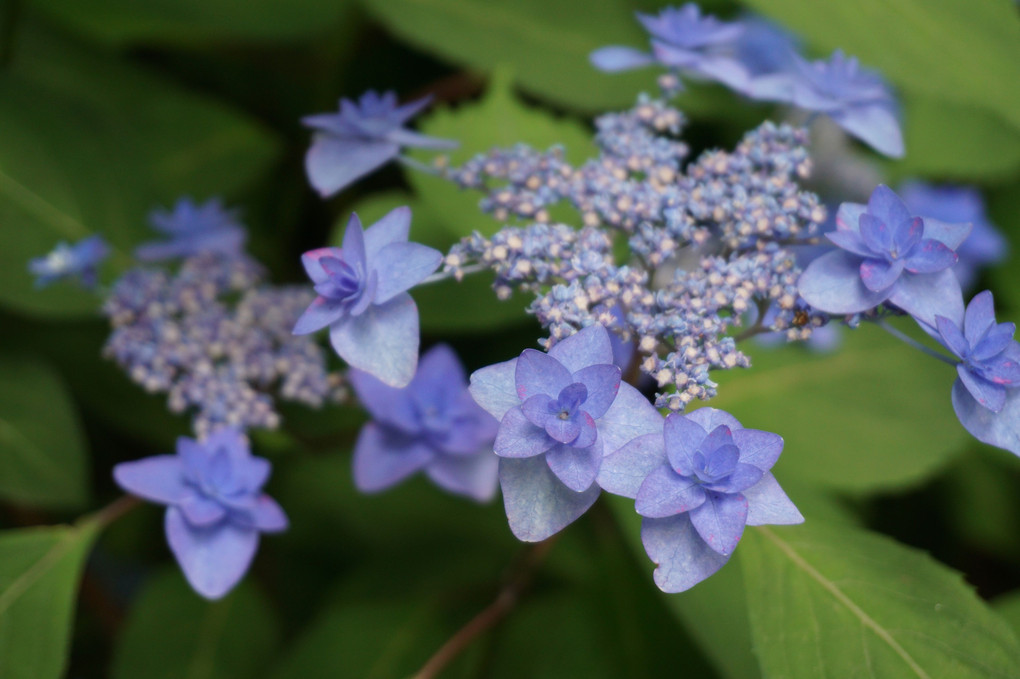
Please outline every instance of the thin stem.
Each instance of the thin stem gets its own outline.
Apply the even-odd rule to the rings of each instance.
[[[442,171],[431,165],[419,161],[408,156],[401,155],[397,157],[398,162],[412,169],[416,170],[435,176],[442,176]]]
[[[95,521],[105,528],[106,526],[120,518],[142,502],[139,498],[129,495],[123,495],[95,513],[93,516]]]
[[[557,538],[553,537],[531,546],[511,576],[500,590],[495,600],[475,616],[443,644],[411,679],[434,679],[480,635],[491,629],[514,609],[524,591],[529,586],[535,571],[544,559]]]
[[[441,272],[433,274],[421,281],[418,286],[444,281],[455,277],[453,271]],[[489,266],[479,263],[463,267],[459,269],[462,275],[469,275],[487,270]]]
[[[926,346],[890,325],[884,320],[877,320],[875,323],[890,334],[904,342],[916,348],[930,356],[955,367],[960,362]]]

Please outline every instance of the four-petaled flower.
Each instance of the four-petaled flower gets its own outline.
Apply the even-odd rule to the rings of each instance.
[[[298,320],[293,330],[294,334],[307,334],[329,326],[331,343],[339,355],[351,366],[369,373],[389,386],[404,387],[414,377],[419,345],[419,326],[417,306],[406,291],[436,270],[443,256],[432,248],[408,241],[411,213],[408,207],[393,210],[365,231],[356,215],[352,213],[343,238],[343,248],[327,247],[305,252],[302,262],[318,296]]]
[[[620,381],[621,370],[613,364],[613,352],[607,330],[595,324],[555,344],[547,354],[528,349],[519,358],[480,369],[471,375],[470,393],[481,406],[501,421],[493,449],[500,456],[499,477],[511,531],[522,541],[539,541],[551,536],[583,514],[601,493],[595,481],[604,455],[612,452],[632,438],[660,428],[662,417],[636,389]]]
[[[86,288],[94,288],[98,280],[97,266],[108,257],[110,249],[105,240],[98,234],[85,238],[72,245],[61,242],[50,252],[44,256],[31,259],[28,266],[30,273],[36,276],[35,285],[40,288],[44,287],[58,280],[76,277],[80,285]]]
[[[959,283],[951,269],[957,258],[954,251],[970,231],[970,224],[948,224],[932,219],[913,217],[896,194],[886,186],[880,185],[873,191],[867,206],[845,202],[840,206],[836,221],[837,229],[824,235],[841,249],[820,256],[808,265],[798,281],[799,291],[804,300],[817,309],[831,314],[853,314],[869,310],[884,302],[892,304],[930,326],[934,326],[937,313],[954,319],[962,314],[962,294]]]
[[[243,251],[247,236],[245,229],[239,222],[236,210],[224,209],[220,198],[213,198],[202,204],[193,203],[189,197],[179,199],[171,211],[157,209],[148,216],[154,229],[170,237],[168,241],[155,241],[142,244],[135,251],[136,258],[143,261],[155,261],[187,257],[201,253],[210,252],[228,256],[238,255]]]
[[[688,415],[670,414],[658,432],[637,437],[604,460],[597,481],[606,491],[636,499],[635,509],[642,517],[642,541],[649,556],[658,566],[653,576],[659,588],[670,593],[684,591],[713,574],[729,560],[747,525],[802,523],[803,517],[782,490],[770,472],[784,445],[781,437],[772,433],[745,428],[730,414],[707,406]]]
[[[362,427],[354,449],[353,466],[355,484],[362,492],[375,492],[389,487],[422,469],[431,480],[448,491],[482,501],[490,500],[496,491],[498,459],[491,451],[498,423],[471,398],[463,368],[452,350],[447,345],[437,345],[422,356],[415,376],[404,389],[389,387],[367,373],[354,370],[348,375],[357,395],[375,420]]]
[[[280,532],[288,527],[287,518],[278,504],[261,490],[270,475],[271,465],[267,460],[251,456],[248,442],[237,429],[221,428],[202,441],[182,437],[177,440],[177,455],[161,455],[119,464],[113,470],[114,478],[123,489],[139,497],[168,506],[165,518],[165,528],[169,544],[188,581],[196,592],[209,599],[217,599],[225,595],[245,574],[258,547],[260,532]]]
[[[403,124],[431,103],[431,96],[398,107],[396,94],[392,91],[381,94],[369,90],[356,102],[345,98],[340,100],[338,113],[320,114],[304,117],[301,122],[316,130],[306,158],[306,170],[312,186],[324,197],[333,195],[352,182],[397,157],[402,146],[441,150],[455,148],[458,142],[429,137],[403,128]]]

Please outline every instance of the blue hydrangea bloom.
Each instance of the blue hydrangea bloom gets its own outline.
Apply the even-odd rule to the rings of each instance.
[[[597,481],[604,490],[635,499],[635,508],[642,518],[642,541],[650,558],[658,565],[653,578],[661,590],[668,592],[683,592],[713,574],[727,562],[741,538],[745,525],[802,523],[803,518],[769,471],[780,455],[784,440],[776,434],[744,428],[731,414],[706,406],[688,415],[670,414],[657,432],[639,436],[604,460]]]
[[[94,288],[98,281],[98,265],[108,257],[110,249],[105,240],[98,234],[85,238],[72,245],[61,242],[50,252],[44,256],[31,259],[28,266],[29,272],[36,277],[35,284],[39,289],[61,279],[74,278],[85,288]]]
[[[354,449],[353,468],[355,485],[363,492],[375,492],[391,487],[421,469],[435,483],[448,491],[485,502],[494,496],[497,484],[498,458],[492,454],[492,445],[498,425],[497,421],[474,401],[467,389],[467,380],[463,368],[452,349],[445,345],[436,345],[422,356],[415,376],[404,389],[393,388],[364,372],[352,370],[349,377],[355,392],[375,420],[363,426]]]
[[[369,90],[357,101],[340,99],[339,112],[307,116],[301,120],[305,125],[316,130],[305,161],[306,169],[311,185],[324,197],[332,196],[349,184],[397,157],[403,146],[438,150],[456,148],[457,142],[425,136],[403,128],[405,123],[431,103],[431,96],[401,106],[397,104],[396,94],[392,91],[381,94]]]
[[[898,158],[904,155],[903,139],[897,115],[897,106],[891,91],[877,73],[860,67],[855,57],[847,57],[837,49],[828,60],[808,62],[798,55],[793,55],[793,68],[782,72],[753,78],[746,92],[755,99],[784,102],[807,110],[825,114],[851,135],[855,136],[887,156]]]
[[[547,354],[527,349],[518,358],[481,369],[471,375],[470,392],[479,404],[500,421],[493,450],[500,456],[499,477],[510,528],[523,541],[545,540],[582,515],[596,501],[601,489],[594,483],[604,455],[613,452],[633,438],[660,428],[662,417],[636,389],[620,381],[620,369],[613,364],[613,353],[608,332],[601,325],[593,325],[555,344]]]
[[[934,327],[936,314],[954,318],[962,315],[963,305],[960,284],[950,268],[958,261],[955,250],[970,232],[970,224],[952,224],[913,216],[896,194],[881,184],[873,191],[867,206],[850,203],[842,204],[837,215],[837,229],[824,235],[840,249],[819,256],[807,266],[798,282],[799,292],[806,302],[817,309],[831,314],[853,314],[869,310],[884,302],[898,307],[922,322]]]
[[[240,224],[236,210],[225,209],[220,198],[213,198],[202,204],[194,203],[188,196],[180,199],[170,211],[159,209],[152,212],[148,218],[154,229],[168,236],[169,240],[144,243],[136,249],[135,254],[140,261],[155,261],[187,257],[206,252],[232,256],[242,253],[247,237],[246,229]]]
[[[739,19],[743,29],[735,44],[737,58],[752,77],[782,72],[795,68],[796,60],[801,41],[797,36],[778,24],[756,15],[748,15]]]
[[[234,587],[247,571],[258,546],[260,533],[284,531],[288,525],[287,517],[277,503],[261,490],[272,470],[268,460],[252,456],[247,442],[240,432],[231,428],[221,428],[202,441],[182,437],[177,440],[177,455],[161,455],[116,465],[113,472],[116,482],[126,491],[139,497],[168,506],[165,518],[165,528],[169,544],[188,581],[196,592],[209,599],[218,599]]]
[[[418,307],[406,291],[434,272],[442,261],[441,253],[426,246],[408,241],[411,213],[408,207],[400,207],[393,210],[365,231],[356,214],[352,214],[344,235],[341,248],[328,247],[310,251],[302,255],[302,262],[318,296],[298,320],[293,330],[294,334],[307,334],[329,326],[331,343],[341,358],[353,367],[365,371],[392,387],[405,387],[415,375],[419,341]]]
[[[741,92],[748,86],[750,74],[735,56],[735,42],[743,30],[742,24],[721,21],[710,15],[702,15],[699,7],[691,2],[680,8],[665,8],[656,16],[638,13],[637,17],[652,37],[653,55],[625,46],[610,46],[596,50],[589,56],[593,66],[608,72],[615,72],[648,66],[658,63],[698,77],[718,81]]]
[[[970,234],[956,250],[959,260],[953,269],[964,290],[971,288],[976,280],[979,269],[1002,261],[1006,258],[1009,248],[1008,242],[987,216],[984,201],[980,192],[975,187],[952,185],[934,185],[919,181],[910,181],[901,185],[897,191],[910,211],[926,219],[930,218],[953,223],[969,223],[973,226]]]

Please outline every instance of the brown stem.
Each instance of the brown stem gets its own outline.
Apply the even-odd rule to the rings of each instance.
[[[497,595],[494,601],[481,611],[453,635],[433,654],[412,679],[434,679],[442,671],[479,636],[492,628],[514,609],[523,593],[530,584],[536,570],[556,540],[555,536],[542,542],[532,545],[519,564]]]
[[[104,528],[121,517],[135,507],[141,504],[141,499],[130,495],[123,495],[112,502],[92,515],[92,518]]]

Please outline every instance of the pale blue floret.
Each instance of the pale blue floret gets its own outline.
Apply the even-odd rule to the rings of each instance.
[[[154,229],[163,233],[170,240],[156,241],[141,244],[134,253],[138,259],[146,262],[188,257],[202,253],[214,253],[225,256],[237,256],[242,252],[247,238],[245,228],[240,224],[236,210],[224,209],[220,198],[213,198],[202,204],[195,203],[189,198],[183,197],[175,204],[172,210],[154,210],[148,218]]]
[[[349,378],[358,398],[374,419],[362,428],[354,448],[353,465],[355,486],[363,492],[377,492],[393,486],[418,471],[423,471],[433,482],[450,492],[481,501],[492,499],[497,487],[498,459],[491,451],[498,424],[492,416],[475,403],[468,391],[465,371],[451,348],[445,345],[437,345],[424,354],[419,362],[416,375],[406,387],[399,389],[388,386],[366,373],[352,369]]]
[[[46,287],[55,281],[72,278],[77,280],[82,287],[90,289],[95,287],[98,281],[98,267],[109,255],[110,247],[100,235],[94,235],[85,238],[72,245],[61,242],[49,253],[41,257],[34,258],[29,262],[28,269],[36,277],[35,284],[38,288]]]
[[[161,455],[116,465],[113,472],[116,482],[127,492],[150,501],[166,505],[165,528],[169,544],[189,583],[197,593],[208,599],[220,599],[237,584],[247,571],[258,547],[260,534],[280,532],[288,527],[287,517],[277,503],[261,490],[272,470],[269,461],[251,455],[247,440],[234,428],[221,428],[202,441],[182,437],[177,441],[177,455]]]
[[[418,311],[414,301],[406,291],[433,273],[442,261],[442,253],[418,243],[408,242],[411,214],[407,206],[393,210],[364,231],[356,214],[351,216],[343,238],[342,248],[330,247],[309,251],[302,256],[302,262],[318,295],[294,326],[293,334],[307,334],[329,326],[331,343],[341,358],[353,367],[367,372],[391,387],[405,387],[415,375],[419,341]]]
[[[312,186],[324,197],[333,195],[354,181],[396,158],[402,146],[441,150],[457,147],[457,142],[429,137],[406,129],[402,126],[431,103],[431,96],[400,106],[394,92],[377,93],[369,90],[357,102],[341,98],[338,113],[320,114],[304,117],[302,122],[316,131],[305,160],[306,170]]]

